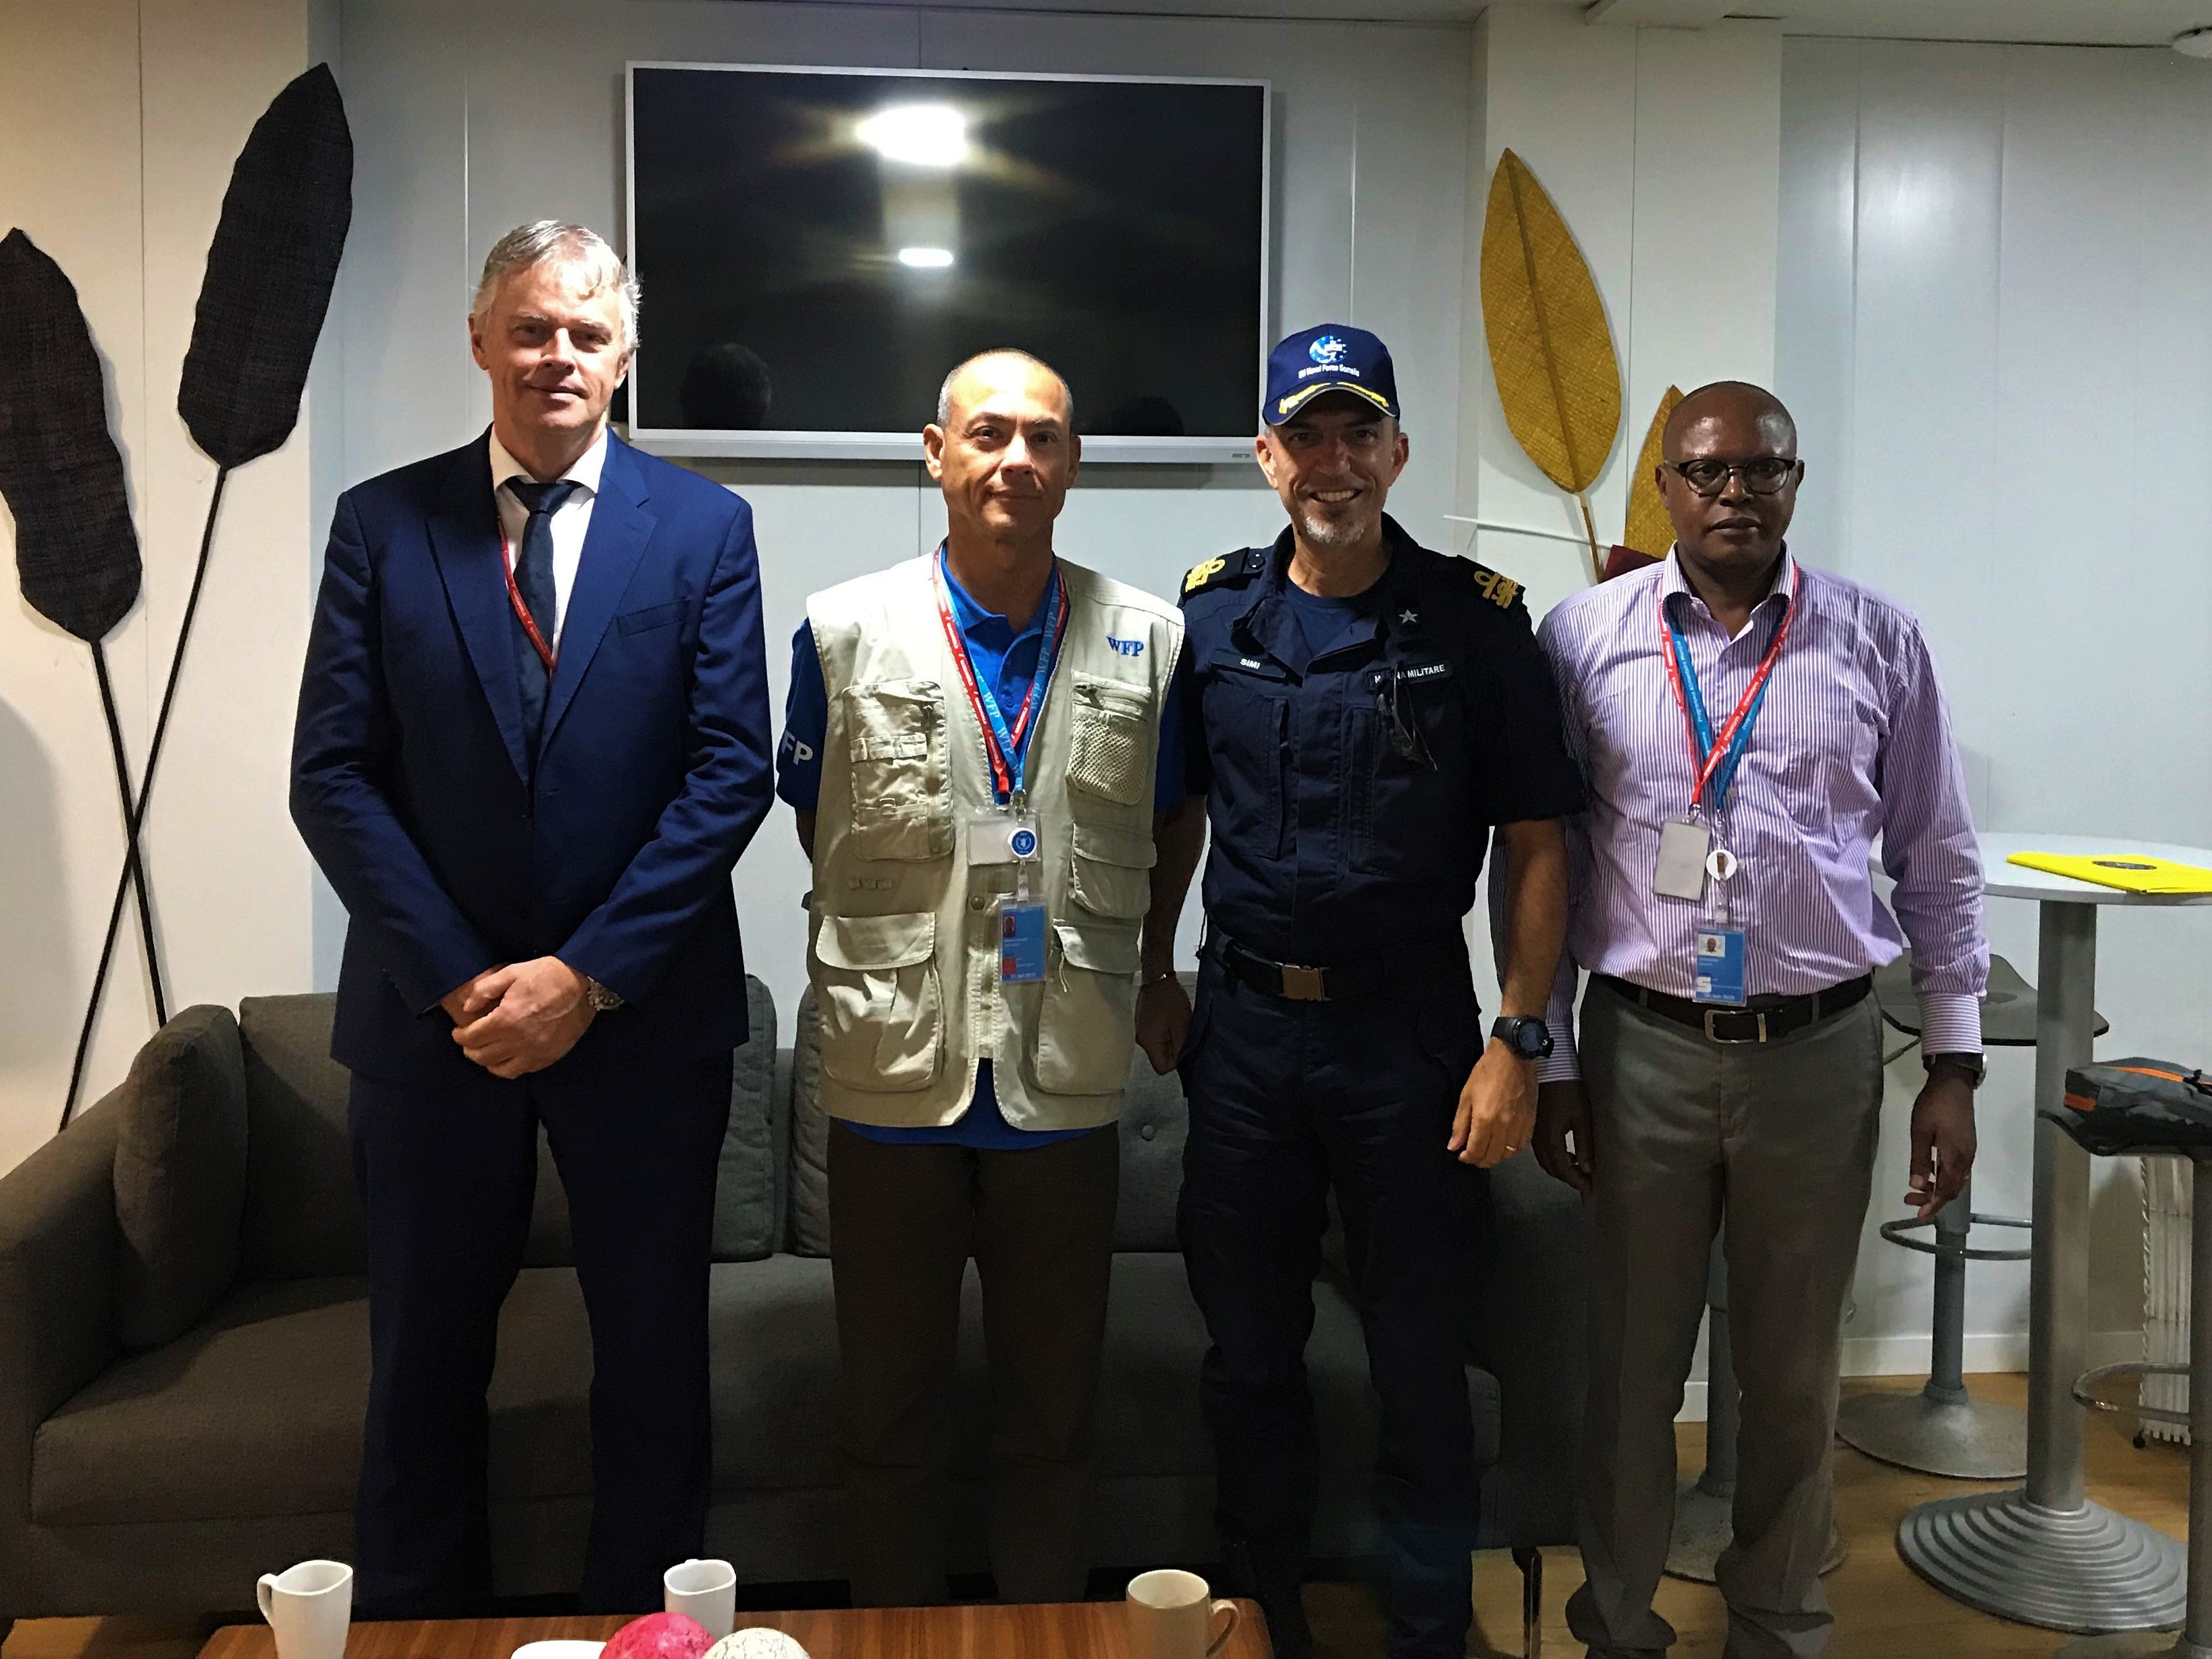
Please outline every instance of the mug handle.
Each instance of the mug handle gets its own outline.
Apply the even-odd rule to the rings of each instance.
[[[1221,1650],[1234,1633],[1239,1620],[1238,1610],[1232,1601],[1218,1599],[1211,1604],[1210,1617],[1216,1618],[1226,1613],[1226,1622],[1221,1625],[1218,1634],[1213,1636],[1205,1651],[1209,1659]]]
[[[273,1626],[273,1594],[278,1587],[277,1578],[272,1574],[264,1574],[258,1580],[256,1589],[257,1602],[264,1620]]]

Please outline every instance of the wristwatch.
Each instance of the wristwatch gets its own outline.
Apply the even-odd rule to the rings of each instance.
[[[1492,1027],[1492,1036],[1507,1046],[1516,1056],[1527,1060],[1538,1060],[1548,1057],[1553,1052],[1553,1042],[1546,1020],[1536,1017],[1499,1018]]]
[[[582,979],[587,1002],[596,1012],[606,1012],[624,1006],[624,998],[590,975],[580,975]]]
[[[1971,1087],[1978,1089],[1985,1079],[1986,1063],[1984,1054],[1971,1053],[1949,1053],[1946,1054],[1923,1054],[1923,1066],[1931,1075],[1940,1066],[1962,1074]]]

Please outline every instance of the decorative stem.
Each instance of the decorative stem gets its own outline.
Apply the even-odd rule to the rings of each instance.
[[[209,566],[211,547],[229,469],[225,465],[217,473],[204,528],[197,563],[135,807],[127,813],[129,842],[125,869],[119,877],[60,1124],[65,1129],[73,1113],[95,1016],[112,957],[117,927],[126,889],[138,871],[137,848],[149,803],[157,763],[163,747],[179,683],[185,655],[199,605]],[[161,994],[156,988],[157,1011]]]
[[[1577,492],[1576,499],[1581,509],[1592,563],[1594,580],[1601,583],[1605,574],[1605,565],[1595,533],[1594,520],[1587,492]]]

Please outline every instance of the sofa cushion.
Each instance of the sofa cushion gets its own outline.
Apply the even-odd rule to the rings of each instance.
[[[43,1522],[171,1522],[349,1512],[354,1499],[368,1382],[368,1309],[363,1279],[337,1278],[281,1281],[245,1287],[226,1298],[210,1320],[170,1345],[123,1359],[67,1403],[36,1431],[33,1451],[32,1516]],[[501,1500],[568,1496],[590,1491],[587,1405],[591,1370],[587,1328],[573,1269],[525,1269],[501,1315],[498,1364],[489,1392],[492,1491]]]
[[[233,1291],[208,1322],[167,1346],[126,1358],[67,1403],[36,1431],[33,1453],[32,1516],[44,1524],[216,1520],[347,1512],[353,1504],[368,1389],[368,1318],[364,1282],[347,1278],[280,1281]],[[714,1500],[747,1492],[838,1486],[836,1415],[838,1354],[829,1262],[782,1255],[713,1267],[711,1292]],[[1209,1472],[1212,1459],[1198,1407],[1198,1372],[1207,1340],[1177,1255],[1136,1252],[1115,1258],[1099,1404],[1099,1468],[1102,1476],[1188,1476]],[[501,1313],[496,1371],[489,1391],[491,1494],[498,1503],[575,1497],[590,1492],[588,1326],[572,1269],[526,1268]],[[1316,1285],[1316,1328],[1307,1352],[1320,1423],[1325,1483],[1362,1487],[1374,1445],[1374,1408],[1357,1314],[1325,1281]],[[989,1395],[978,1284],[971,1271],[963,1289],[955,1406],[955,1475],[978,1479],[989,1468]]]
[[[788,1249],[805,1257],[827,1257],[830,1241],[828,1181],[829,1118],[819,1104],[820,1057],[820,1021],[815,993],[811,985],[802,994],[796,1014],[791,1062]]]
[[[201,1005],[179,1013],[138,1051],[125,1085],[113,1165],[116,1218],[123,1244],[116,1260],[117,1338],[128,1348],[155,1347],[182,1334],[212,1307],[236,1275],[247,1176],[247,1117],[239,1026],[227,1008]]]
[[[748,975],[749,1031],[747,1041],[732,1055],[732,1111],[721,1152],[716,1190],[712,1249],[715,1261],[753,1261],[767,1256],[778,1246],[778,1136],[774,1121],[780,1103],[775,1085],[777,1037],[775,1005],[766,985]]]
[[[362,1275],[367,1272],[365,1227],[355,1186],[346,1115],[350,1074],[329,1056],[335,999],[327,994],[246,999],[240,1006],[248,1119],[247,1179],[240,1275],[247,1281]]]

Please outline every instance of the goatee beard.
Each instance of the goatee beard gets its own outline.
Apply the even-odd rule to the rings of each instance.
[[[1340,520],[1329,518],[1310,510],[1300,515],[1300,526],[1305,540],[1313,546],[1323,549],[1334,549],[1354,545],[1364,538],[1368,530],[1364,514],[1347,515]]]

